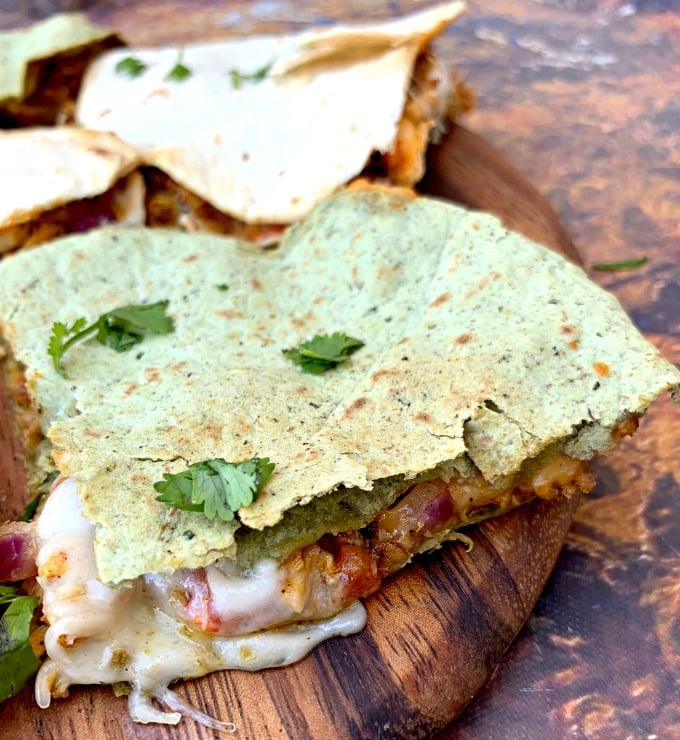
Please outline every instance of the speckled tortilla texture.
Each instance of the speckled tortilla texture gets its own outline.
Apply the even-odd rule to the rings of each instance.
[[[115,36],[115,32],[93,25],[83,14],[73,13],[56,14],[49,19],[25,29],[0,32],[0,103],[10,100],[23,100],[25,95],[33,91],[25,89],[28,66],[33,61],[44,60],[70,50],[74,51]]]
[[[488,479],[510,473],[551,444],[588,458],[608,443],[608,430],[625,415],[644,411],[655,397],[680,385],[680,374],[636,330],[614,298],[589,281],[581,269],[515,233],[507,232],[496,218],[430,199],[409,199],[378,192],[343,192],[321,203],[309,218],[289,230],[279,250],[263,252],[228,239],[151,230],[104,230],[62,240],[0,262],[0,301],[3,330],[17,358],[27,365],[29,383],[40,405],[60,472],[77,477],[87,517],[97,524],[96,554],[102,578],[112,584],[145,572],[197,566],[234,553],[234,526],[171,510],[156,502],[152,482],[195,461],[216,457],[237,461],[254,456],[269,457],[277,466],[266,489],[252,506],[239,512],[242,521],[256,530],[275,525],[285,512],[343,486],[371,491],[375,482],[409,479],[468,455]],[[70,323],[83,314],[91,319],[115,306],[167,299],[177,328],[172,335],[152,337],[125,354],[115,354],[93,341],[74,347],[65,357],[66,380],[56,375],[45,352],[53,320]],[[306,375],[281,352],[317,334],[341,330],[366,342],[343,366],[319,376]]]

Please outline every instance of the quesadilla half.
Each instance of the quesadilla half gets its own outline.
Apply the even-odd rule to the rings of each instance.
[[[139,158],[134,149],[110,133],[65,127],[41,127],[0,131],[0,159],[5,186],[0,204],[0,254],[22,248],[32,247],[64,234],[85,231],[108,222],[128,225],[144,225],[146,220],[144,180],[137,170]]]
[[[635,430],[639,418],[658,395],[680,388],[680,373],[643,339],[614,298],[589,281],[581,269],[501,225],[497,218],[438,201],[369,191],[335,194],[288,231],[278,250],[261,250],[236,240],[161,230],[111,228],[65,238],[33,251],[16,253],[0,263],[0,316],[5,340],[33,401],[33,415],[50,446],[54,484],[35,527],[38,581],[43,593],[47,657],[36,679],[36,699],[43,708],[75,683],[127,684],[131,716],[137,721],[175,723],[183,712],[215,727],[168,688],[170,681],[228,668],[255,670],[296,660],[323,638],[360,630],[366,618],[359,601],[417,555],[452,539],[466,539],[460,528],[531,500],[590,491],[594,483],[586,462]],[[163,306],[171,322],[119,353],[90,339],[54,350],[58,321],[63,338],[106,315],[128,320],[131,308]],[[58,290],[66,299],[56,306],[51,297]]]
[[[449,74],[430,50],[429,43],[463,12],[464,2],[447,2],[396,20],[366,25],[326,27],[292,35],[255,37],[169,48],[130,49],[106,53],[92,63],[83,82],[76,109],[76,120],[87,128],[110,131],[134,147],[155,175],[149,211],[151,225],[179,225],[195,231],[221,231],[261,241],[277,239],[284,226],[306,215],[316,203],[363,173],[409,188],[423,177],[426,145],[454,117],[472,105],[469,89]],[[238,224],[251,226],[240,232]]]
[[[2,70],[0,77],[0,127],[31,126],[61,124],[71,121],[75,102],[83,75],[89,62],[101,52],[124,44],[115,32],[93,25],[84,15],[76,13],[62,13],[26,28],[0,32],[0,66]]]

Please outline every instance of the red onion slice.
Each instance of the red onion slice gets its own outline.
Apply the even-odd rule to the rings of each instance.
[[[0,525],[0,582],[11,582],[24,580],[37,574],[37,569],[35,560],[37,553],[37,537],[34,523],[24,522],[8,522]]]

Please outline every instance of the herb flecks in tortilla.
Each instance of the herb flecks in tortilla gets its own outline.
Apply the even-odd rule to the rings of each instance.
[[[34,611],[40,598],[17,594],[16,586],[0,584],[0,702],[13,696],[24,686],[38,669],[40,662],[34,653],[29,640],[31,623]]]
[[[136,57],[128,56],[119,61],[115,67],[116,74],[126,75],[130,78],[136,78],[145,72],[147,68],[147,65]]]
[[[335,332],[331,334],[318,335],[294,348],[282,350],[284,356],[295,364],[300,366],[303,371],[312,374],[321,374],[348,360],[349,356],[364,346],[364,342],[340,332]]]
[[[268,64],[251,73],[244,73],[234,68],[230,69],[228,73],[231,80],[232,88],[236,90],[241,89],[244,82],[251,82],[256,83],[260,82],[266,78],[271,68],[273,63],[268,63]]]
[[[592,266],[594,270],[601,271],[623,271],[636,268],[646,264],[648,258],[645,256],[615,262],[601,263],[597,263]]]
[[[84,317],[76,320],[70,327],[62,322],[55,322],[52,327],[52,332],[47,352],[51,356],[55,370],[65,378],[65,373],[61,364],[64,353],[77,342],[83,341],[94,335],[100,343],[113,349],[118,352],[123,352],[143,341],[146,334],[167,334],[174,331],[174,321],[166,312],[168,301],[159,301],[153,304],[131,305],[123,306],[103,314],[94,322],[88,326]]]
[[[168,81],[175,81],[180,82],[191,76],[192,72],[188,67],[183,64],[183,48],[178,49],[177,61],[165,78]]]
[[[239,508],[250,506],[269,480],[275,465],[267,458],[253,458],[239,463],[227,462],[221,457],[192,464],[185,470],[176,474],[163,473],[164,480],[154,483],[154,489],[161,494],[155,500],[183,510],[201,512],[212,521],[217,517],[225,521],[232,521]]]

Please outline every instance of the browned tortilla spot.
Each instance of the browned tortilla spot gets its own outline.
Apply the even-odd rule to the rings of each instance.
[[[430,305],[430,307],[436,307],[440,306],[444,304],[450,300],[451,296],[450,292],[446,291],[438,296]]]
[[[596,362],[593,364],[593,368],[597,374],[601,377],[607,377],[610,373],[610,367],[606,363],[600,362]]]

